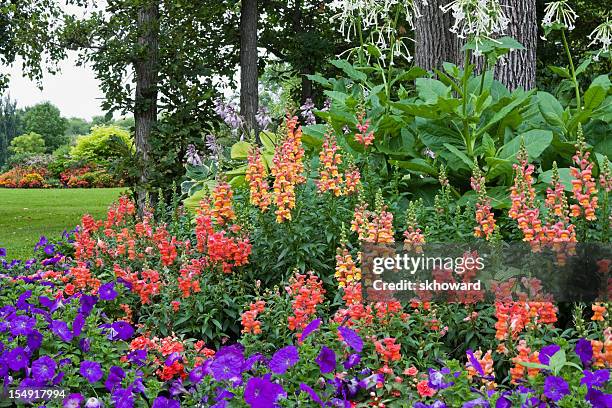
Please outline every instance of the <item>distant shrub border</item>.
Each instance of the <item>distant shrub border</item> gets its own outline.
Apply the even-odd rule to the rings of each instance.
[[[101,188],[120,187],[124,185],[123,181],[119,180],[102,167],[94,165],[84,165],[79,167],[69,168],[61,172],[56,179],[46,167],[26,166],[17,166],[0,175],[0,188]]]

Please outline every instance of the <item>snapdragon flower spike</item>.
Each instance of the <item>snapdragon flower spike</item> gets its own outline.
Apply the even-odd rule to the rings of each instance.
[[[474,236],[480,238],[490,239],[496,227],[496,221],[492,212],[492,208],[490,203],[490,199],[487,195],[485,182],[485,178],[477,164],[476,166],[475,164],[471,181],[472,189],[477,193],[478,199],[476,206],[475,218],[478,225],[474,227]]]
[[[267,176],[263,159],[260,149],[253,147],[248,156],[248,164],[245,176],[245,178],[249,185],[250,191],[250,203],[255,206],[260,208],[264,212],[268,209],[271,204],[271,197],[269,185],[267,180]]]
[[[576,154],[572,157],[573,161],[578,167],[570,167],[570,172],[573,178],[571,182],[572,188],[573,196],[577,203],[570,206],[571,212],[571,216],[575,218],[583,216],[587,221],[594,221],[597,219],[595,211],[598,207],[598,193],[595,180],[592,174],[593,170],[593,163],[589,160],[590,152],[586,151],[582,128],[579,124],[578,131],[578,138],[576,146]]]
[[[545,10],[545,14],[541,25],[546,28],[554,27],[556,25],[564,28],[570,31],[575,28],[574,22],[578,16],[568,3],[568,0],[559,0],[546,3]]]

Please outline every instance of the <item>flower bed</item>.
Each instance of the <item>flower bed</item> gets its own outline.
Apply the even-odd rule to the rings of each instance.
[[[270,171],[274,182],[269,185],[262,154],[256,149],[250,149],[245,189],[234,189],[222,178],[200,202],[195,215],[180,206],[160,207],[139,218],[133,202],[124,197],[111,207],[105,220],[84,216],[79,228],[56,242],[40,241],[35,259],[3,265],[0,316],[0,372],[6,385],[18,390],[54,386],[64,394],[44,406],[84,407],[273,406],[410,406],[414,407],[611,406],[609,371],[612,360],[612,334],[609,303],[576,304],[573,309],[547,301],[508,299],[501,290],[492,304],[468,296],[451,303],[372,301],[363,297],[359,244],[399,243],[416,249],[447,234],[444,226],[453,205],[444,173],[432,215],[419,201],[409,202],[405,221],[398,222],[397,202],[377,191],[368,198],[374,176],[343,160],[343,152],[329,133],[319,154],[317,178],[306,177],[301,130],[291,118],[282,141],[275,149]],[[573,241],[600,232],[595,220],[606,215],[610,173],[602,172],[599,186],[592,177],[588,151],[578,142],[569,201],[557,175],[542,200],[533,187],[534,171],[523,148],[519,149],[510,209],[506,214],[493,210],[482,176],[476,169],[471,183],[477,198],[474,205],[450,213],[466,232],[464,240],[496,241],[501,234],[519,236],[535,249]],[[537,281],[522,281],[530,291],[539,291]],[[292,257],[292,269],[283,261],[284,256]],[[432,226],[424,227],[423,220],[429,218]]]

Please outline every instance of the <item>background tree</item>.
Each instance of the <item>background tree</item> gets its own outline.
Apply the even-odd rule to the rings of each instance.
[[[21,120],[20,112],[16,107],[17,102],[13,100],[8,95],[0,99],[0,167],[5,164],[8,158],[9,154],[8,148],[12,139],[23,132]]]
[[[68,138],[65,134],[67,127],[67,120],[61,116],[59,109],[55,106],[48,102],[44,102],[25,109],[23,117],[24,127],[26,132],[35,132],[43,137],[48,152],[51,152],[62,145],[68,142]]]
[[[40,154],[46,152],[45,140],[41,135],[34,132],[29,133],[15,137],[11,142],[9,147],[9,151],[13,154],[17,155],[30,154]]]
[[[459,65],[461,64],[460,51],[461,46],[457,36],[450,32],[453,22],[453,18],[451,14],[442,12],[440,7],[448,4],[452,0],[430,0],[425,4],[421,4],[421,17],[415,19],[415,47],[414,64],[417,66],[429,71],[442,68],[442,62],[449,62]]]
[[[258,5],[257,0],[241,0],[240,23],[240,113],[245,120],[248,129],[255,132],[256,138],[258,140],[256,115],[258,110],[259,99],[258,84],[259,72],[258,68],[257,29],[257,23],[259,18]]]
[[[66,120],[66,130],[65,135],[70,139],[68,140],[73,140],[77,136],[81,135],[85,135],[89,133],[92,125],[88,122],[81,118],[73,117]]]

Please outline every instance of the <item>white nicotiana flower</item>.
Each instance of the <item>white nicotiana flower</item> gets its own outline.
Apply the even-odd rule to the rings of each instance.
[[[338,13],[332,18],[340,21],[340,30],[348,40],[357,36],[359,32],[359,25],[363,29],[372,31],[370,40],[382,50],[387,50],[391,43],[390,38],[397,34],[397,28],[392,25],[394,8],[399,5],[404,7],[404,17],[411,27],[414,28],[414,19],[420,17],[420,4],[427,4],[427,0],[333,0],[328,6]],[[395,42],[392,52],[396,55],[404,55],[410,62],[412,58],[404,42],[404,38],[399,37]]]
[[[542,27],[549,27],[556,23],[565,26],[570,31],[575,28],[574,23],[578,16],[565,0],[560,0],[558,1],[554,1],[546,4],[545,11],[545,15],[542,22]]]
[[[597,53],[594,58],[595,61],[598,61],[601,53],[605,52],[612,53],[612,22],[609,18],[605,22],[596,27],[594,31],[588,37],[592,40],[589,46],[594,45],[600,44],[601,46],[600,50]]]
[[[476,44],[475,56],[479,56],[481,53],[479,46],[483,39],[489,39],[494,40],[493,37],[503,35],[507,29],[510,21],[503,9],[498,0],[453,0],[448,4],[439,8],[445,13],[452,10],[452,15],[455,21],[450,31],[454,33],[460,38],[470,38],[475,40]]]

